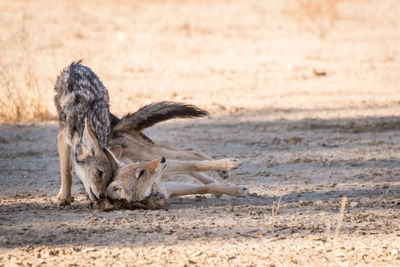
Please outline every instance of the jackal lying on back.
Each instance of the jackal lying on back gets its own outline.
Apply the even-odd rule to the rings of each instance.
[[[159,121],[175,117],[179,114],[196,114],[197,107],[177,103],[163,102],[143,107],[138,111],[119,121],[118,126],[114,126],[113,136],[109,144],[110,150],[109,157],[113,171],[113,179],[107,189],[109,198],[116,200],[124,200],[135,203],[145,201],[150,208],[159,207],[171,196],[181,195],[214,193],[218,195],[223,194],[238,196],[247,196],[247,188],[219,184],[212,178],[201,172],[217,171],[223,178],[227,177],[227,171],[240,167],[240,162],[235,159],[227,159],[215,160],[194,148],[182,149],[156,144],[141,132],[142,129]],[[170,183],[161,181],[180,174],[190,175],[202,182],[204,185]],[[149,203],[156,199],[157,205]]]
[[[244,187],[223,185],[215,182],[202,185],[167,182],[162,181],[179,174],[189,174],[193,172],[212,171],[227,171],[235,169],[240,166],[240,162],[235,159],[227,159],[207,161],[171,161],[169,164],[164,157],[145,163],[131,163],[125,164],[121,162],[111,154],[113,168],[115,176],[110,184],[107,188],[109,198],[113,200],[125,200],[129,203],[143,203],[149,208],[158,208],[162,207],[170,196],[178,196],[196,194],[214,194],[218,195],[223,194],[231,195],[241,197],[247,196],[248,190]]]
[[[131,203],[145,202],[148,208],[161,207],[170,196],[213,193],[218,195],[223,194],[238,196],[247,196],[247,188],[219,184],[212,178],[201,172],[216,171],[224,178],[228,177],[226,172],[237,168],[241,165],[237,159],[227,159],[215,160],[194,148],[180,149],[154,143],[140,131],[146,125],[153,125],[156,120],[160,121],[160,114],[164,114],[163,120],[175,117],[179,114],[195,114],[196,107],[177,103],[162,102],[143,107],[139,111],[129,115],[129,121],[125,116],[113,129],[119,131],[113,131],[113,137],[110,141],[109,146],[111,151],[107,151],[113,171],[113,179],[107,189],[109,198],[113,200],[125,200]],[[180,174],[191,175],[205,185],[185,184],[179,184],[161,181]]]

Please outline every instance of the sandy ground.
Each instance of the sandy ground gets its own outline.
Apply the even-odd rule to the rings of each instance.
[[[53,202],[60,184],[56,144],[57,126],[55,122],[37,122],[27,125],[0,125],[0,266],[29,265],[130,265],[134,266],[153,265],[187,266],[196,265],[240,266],[325,265],[400,266],[400,87],[399,5],[397,0],[375,1],[348,0],[338,3],[335,20],[322,39],[316,32],[317,24],[302,19],[302,11],[291,1],[148,1],[91,2],[87,1],[0,1],[1,41],[7,41],[23,27],[30,35],[29,43],[46,100],[51,107],[52,85],[59,70],[71,61],[81,58],[98,73],[109,90],[112,110],[120,115],[153,101],[168,100],[191,103],[212,111],[210,118],[167,122],[145,131],[156,142],[182,147],[194,146],[215,158],[235,157],[240,159],[244,165],[231,173],[229,180],[220,182],[247,186],[251,194],[248,198],[216,197],[211,195],[173,199],[161,210],[122,210],[103,212],[91,209],[80,180],[74,176],[73,191],[76,201],[69,207],[59,207]],[[348,196],[342,219],[340,209],[343,196]]]

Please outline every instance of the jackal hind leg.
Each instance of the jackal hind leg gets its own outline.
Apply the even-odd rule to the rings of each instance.
[[[178,148],[174,148],[166,146],[162,146],[160,152],[165,154],[163,155],[167,158],[182,160],[186,161],[191,160],[195,160],[202,161],[200,160],[214,161],[214,159],[193,147],[180,149]],[[221,178],[226,179],[228,178],[228,171],[222,170],[218,170],[216,171]]]
[[[189,175],[195,178],[204,184],[214,184],[218,183],[215,179],[201,172],[209,171],[228,170],[232,170],[238,168],[241,164],[239,160],[235,159],[221,159],[219,160],[215,160],[193,161],[180,161],[172,160],[167,162],[168,170],[166,174],[163,178],[164,180],[169,178],[180,174],[184,174]],[[222,195],[217,192],[215,192],[216,197],[220,197]]]
[[[242,165],[239,160],[232,158],[225,158],[227,159],[211,160],[177,160],[169,160],[167,163],[170,168],[175,171],[195,171],[199,172],[212,171],[228,171],[236,169]]]
[[[240,161],[236,159],[231,158],[229,159],[212,160],[190,161],[185,161],[173,160],[167,161],[169,177],[171,177],[180,174],[187,174],[197,179],[204,184],[215,183],[215,179],[212,178],[200,172],[213,171],[227,171],[232,170],[237,168],[241,165]]]

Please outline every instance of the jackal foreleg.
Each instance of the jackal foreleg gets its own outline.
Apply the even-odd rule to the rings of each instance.
[[[176,183],[165,182],[163,185],[168,196],[179,196],[197,194],[217,194],[215,195],[225,194],[240,197],[245,197],[248,195],[248,191],[245,187],[239,186],[233,186],[225,185],[214,183],[203,185],[190,184]]]
[[[72,177],[71,173],[72,169],[71,154],[71,147],[67,144],[65,134],[61,129],[58,135],[58,150],[60,163],[61,185],[59,192],[57,196],[58,202],[61,205],[69,205],[72,200],[71,193]]]
[[[195,178],[199,181],[204,184],[215,183],[217,182],[214,178],[210,177],[207,175],[203,173],[190,171],[175,171],[177,172],[171,171],[167,171],[166,173],[162,175],[162,180],[166,180],[170,178],[174,177],[178,175],[187,175],[191,176]]]

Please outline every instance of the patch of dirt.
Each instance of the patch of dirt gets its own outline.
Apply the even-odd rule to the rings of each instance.
[[[339,121],[331,120],[327,121],[321,120],[313,120],[304,122],[294,126],[288,127],[289,131],[298,129],[329,130],[334,131],[355,133],[372,132],[376,132],[396,130],[400,129],[400,117],[392,117],[390,118],[364,118],[350,119]]]
[[[127,263],[134,260],[137,265],[147,264],[162,265],[246,264],[263,265],[267,263],[304,264],[318,264],[320,257],[327,264],[357,263],[374,264],[387,262],[400,263],[398,251],[400,236],[400,215],[399,152],[400,134],[395,131],[357,133],[320,129],[317,134],[313,128],[286,130],[288,126],[296,126],[297,121],[276,122],[277,131],[264,132],[262,118],[254,123],[241,123],[239,118],[219,118],[166,123],[147,130],[147,134],[158,142],[179,146],[177,136],[187,144],[193,145],[216,158],[234,156],[242,160],[243,166],[232,172],[226,183],[245,185],[252,194],[247,198],[222,197],[217,199],[214,195],[173,198],[160,210],[127,209],[104,211],[93,209],[79,180],[74,176],[73,189],[75,200],[70,207],[59,207],[53,202],[59,186],[59,179],[56,149],[57,128],[52,124],[29,127],[31,137],[44,136],[52,143],[44,146],[50,150],[39,157],[26,155],[21,147],[22,157],[9,159],[8,164],[14,166],[10,176],[2,175],[0,181],[3,191],[0,200],[0,218],[2,262],[13,264],[100,264],[111,265],[115,262]],[[20,141],[1,144],[3,161],[8,161],[8,154],[14,155]],[[342,196],[348,198],[338,235],[336,235]],[[7,139],[7,132],[22,131],[26,128],[2,126],[2,136]],[[21,175],[28,164],[33,169],[26,177]],[[40,149],[40,144],[33,142],[25,149]],[[222,126],[225,122],[236,127],[234,131]],[[215,140],[212,136],[224,138]]]

